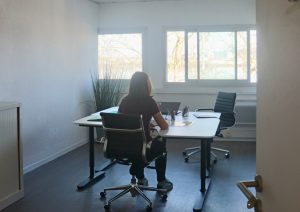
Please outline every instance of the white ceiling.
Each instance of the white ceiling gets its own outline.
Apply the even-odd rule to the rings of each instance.
[[[119,3],[134,2],[144,2],[159,1],[184,1],[182,0],[90,0],[98,3]]]

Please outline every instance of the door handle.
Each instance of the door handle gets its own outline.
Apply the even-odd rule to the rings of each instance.
[[[257,199],[248,188],[251,187],[255,187],[257,193],[258,192],[262,192],[263,186],[262,182],[262,178],[260,175],[256,175],[254,181],[242,181],[237,183],[237,185],[238,187],[247,198],[248,199],[247,206],[248,209],[254,208],[255,210],[255,212],[262,212],[262,204],[261,200]]]

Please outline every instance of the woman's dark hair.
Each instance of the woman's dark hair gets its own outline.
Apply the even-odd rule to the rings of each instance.
[[[140,97],[151,96],[152,94],[152,87],[150,79],[148,75],[144,72],[135,72],[132,77],[130,81],[129,89],[129,93],[128,96],[133,97]]]

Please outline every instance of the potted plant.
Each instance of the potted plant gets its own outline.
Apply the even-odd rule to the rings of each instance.
[[[96,111],[100,111],[114,106],[117,106],[123,94],[122,95],[123,87],[123,82],[121,78],[122,74],[117,75],[113,75],[111,72],[107,71],[106,70],[103,74],[101,80],[99,77],[99,73],[97,72],[91,75],[92,81],[92,85],[93,91],[96,110]],[[97,140],[102,137],[102,130],[99,128],[97,128]]]
[[[100,80],[98,72],[91,76],[93,77],[92,78],[92,82],[94,98],[95,102],[96,110],[99,111],[115,106],[117,106],[122,96],[122,92],[123,86],[122,79],[112,75],[109,71],[105,71],[102,78]]]

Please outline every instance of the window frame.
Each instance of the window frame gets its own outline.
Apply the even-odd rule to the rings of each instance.
[[[146,27],[134,27],[132,28],[98,28],[97,33],[97,70],[99,74],[99,78],[100,76],[99,63],[98,59],[99,53],[98,47],[99,43],[98,37],[99,35],[116,34],[141,34],[142,42],[142,64],[142,68],[141,72],[145,72],[146,67],[146,53],[147,51],[145,50],[146,46],[146,39],[147,31]],[[123,81],[129,83],[130,79],[131,78],[128,79],[122,78]]]
[[[212,26],[165,26],[163,30],[164,32],[164,83],[165,87],[175,87],[179,86],[194,87],[218,87],[222,86],[227,87],[231,86],[240,87],[256,87],[257,82],[250,82],[250,30],[256,30],[256,25],[214,25]],[[235,79],[220,79],[216,80],[212,79],[188,79],[188,43],[187,34],[193,32],[197,32],[197,41],[199,37],[199,33],[204,32],[234,32],[235,34]],[[167,67],[168,63],[167,46],[167,33],[173,31],[183,31],[185,35],[185,82],[168,82],[168,72]],[[237,77],[237,37],[236,35],[238,31],[247,31],[247,79],[243,80],[238,80]],[[198,53],[197,57],[199,58],[199,45],[197,45]],[[198,77],[200,72],[198,67]]]

